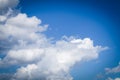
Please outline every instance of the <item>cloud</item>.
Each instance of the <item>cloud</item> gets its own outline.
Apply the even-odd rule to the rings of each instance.
[[[0,9],[10,8],[15,7],[18,3],[20,1],[16,0],[0,0]]]
[[[110,68],[105,68],[105,73],[104,74],[100,74],[101,77],[102,75],[103,79],[110,80],[120,80],[120,75],[119,77],[120,73],[120,61],[119,63],[116,67]]]
[[[107,74],[112,73],[120,73],[120,62],[119,65],[113,68],[107,68],[105,69]]]
[[[120,80],[120,78],[115,78],[115,80]]]
[[[107,68],[107,69],[105,69],[105,72],[102,73],[99,73],[99,74],[98,73],[96,77],[95,80],[120,80],[120,76],[119,75],[120,75],[120,72],[119,71],[117,71],[116,70],[114,71],[112,70],[113,68]],[[111,70],[111,71],[110,71]]]
[[[109,78],[106,80],[120,80],[120,78],[114,78],[116,79]]]
[[[30,17],[28,18],[26,14],[22,14],[20,12],[17,16],[8,18],[5,23],[6,24],[0,25],[1,27],[0,28],[0,32],[3,34],[0,35],[1,39],[4,39],[9,37],[10,36],[15,37],[13,38],[22,39],[20,38],[25,39],[31,39],[29,40],[33,39],[36,39],[38,36],[35,35],[35,32],[41,32],[45,30],[46,30],[47,26],[42,27],[38,25],[42,22],[40,20],[35,17],[36,16]]]
[[[5,14],[9,8],[13,8],[16,7],[19,2],[19,0],[0,0],[0,14]]]
[[[12,80],[27,80],[25,79],[32,80],[73,80],[72,76],[70,75],[70,71],[71,67],[73,67],[76,62],[87,61],[92,60],[98,58],[100,52],[108,48],[104,47],[98,46],[96,46],[95,47],[93,42],[90,38],[86,38],[82,39],[73,37],[74,36],[69,37],[65,36],[59,40],[58,40],[53,43],[52,44],[53,40],[49,39],[44,33],[47,29],[48,25],[41,25],[41,20],[34,16],[32,17],[28,17],[27,14],[23,13],[18,13],[14,15],[14,11],[9,9],[4,15],[0,15],[1,18],[0,23],[0,43],[2,49],[3,47],[4,51],[5,51],[7,47],[7,51],[4,53],[5,57],[1,58],[0,61],[1,68],[4,67],[8,67],[13,66],[11,65],[18,66],[19,64],[19,68],[17,68],[12,78]],[[6,4],[8,5],[9,4],[10,6],[12,2],[6,0]],[[12,0],[15,1],[14,3],[16,3],[17,0]]]

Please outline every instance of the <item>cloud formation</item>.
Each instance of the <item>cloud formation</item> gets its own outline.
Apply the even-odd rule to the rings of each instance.
[[[96,80],[120,80],[120,61],[119,64],[116,66],[112,68],[105,68],[105,71],[104,72],[99,74],[96,76]]]
[[[41,20],[34,16],[32,17],[28,17],[27,14],[23,13],[20,13],[14,14],[14,10],[10,9],[7,12],[7,13],[0,15],[1,19],[0,20],[0,46],[1,44],[0,48],[4,49],[5,52],[6,48],[8,50],[4,53],[5,57],[1,58],[0,59],[0,67],[9,67],[13,65],[16,66],[20,66],[16,71],[11,79],[14,80],[27,80],[25,79],[32,80],[73,80],[73,79],[69,72],[71,67],[73,67],[76,62],[87,61],[92,60],[98,58],[99,54],[101,51],[106,49],[106,47],[96,46],[94,46],[93,42],[90,38],[86,38],[82,39],[73,37],[74,36],[69,37],[65,36],[59,40],[58,40],[53,43],[52,42],[54,41],[46,37],[45,33],[43,32],[47,30],[48,25],[41,25]],[[4,0],[1,0],[0,1],[0,3],[4,3],[4,4],[0,6],[0,10],[4,9],[9,7],[10,8],[15,5],[18,3],[18,0],[12,0],[13,2],[8,1],[10,0],[5,0],[7,2],[4,2]]]
[[[105,69],[107,74],[112,73],[120,73],[120,63],[119,61],[119,65],[113,68],[107,68]]]
[[[19,0],[0,0],[0,14],[5,14],[6,13],[8,9],[16,7],[19,2]]]
[[[118,65],[118,66],[111,68],[106,68],[105,71],[106,69],[106,74],[110,75],[108,74],[110,74],[114,75],[112,74],[116,74],[120,75],[120,61]],[[107,80],[120,80],[120,76],[117,77],[113,79],[109,77]]]
[[[106,80],[120,80],[120,78],[114,78],[116,79],[109,78]]]

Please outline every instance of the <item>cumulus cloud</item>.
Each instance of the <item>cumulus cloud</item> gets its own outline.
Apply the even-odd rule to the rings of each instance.
[[[59,40],[58,40],[53,43],[51,39],[47,38],[45,34],[44,33],[47,29],[48,25],[41,25],[41,20],[34,16],[32,17],[28,17],[27,14],[23,13],[19,13],[15,15],[14,16],[11,8],[5,15],[0,15],[1,18],[0,23],[0,42],[1,48],[9,48],[5,54],[5,57],[1,58],[0,61],[0,67],[9,67],[13,65],[16,66],[20,66],[13,75],[12,80],[27,80],[25,79],[32,80],[73,80],[73,79],[69,72],[71,67],[73,67],[76,62],[87,61],[92,60],[98,58],[100,52],[108,48],[105,47],[97,46],[96,45],[95,47],[93,42],[90,38],[86,38],[82,39],[73,37],[74,36],[69,37],[65,36]],[[10,8],[11,2],[12,5],[19,1],[16,0],[13,0],[10,2],[9,0],[4,0],[7,2],[5,2],[2,0],[0,1],[3,2],[4,2],[5,8],[9,3]],[[12,1],[15,2],[13,4],[12,2]],[[4,7],[3,5],[0,6]]]

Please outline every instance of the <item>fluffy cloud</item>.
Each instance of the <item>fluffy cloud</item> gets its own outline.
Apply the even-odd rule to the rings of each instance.
[[[106,47],[96,46],[94,46],[93,42],[90,38],[86,38],[82,39],[73,37],[69,37],[63,36],[65,37],[60,40],[56,41],[53,43],[52,44],[52,40],[46,37],[46,36],[43,32],[47,30],[48,25],[42,25],[41,27],[41,20],[34,16],[32,17],[28,17],[27,14],[23,13],[19,13],[15,15],[14,16],[14,12],[11,10],[9,10],[6,14],[2,15],[0,15],[1,18],[0,23],[0,41],[1,41],[0,45],[2,45],[1,48],[5,48],[7,47],[9,48],[5,54],[5,57],[1,58],[0,61],[0,66],[1,68],[5,66],[8,67],[12,65],[16,66],[19,65],[20,67],[18,68],[14,74],[12,79],[15,80],[24,80],[28,79],[29,80],[73,80],[69,73],[70,69],[76,62],[87,61],[98,58],[99,54],[101,51],[106,49]],[[4,2],[8,8],[7,4],[11,5],[11,4],[9,0],[4,0],[7,2]],[[16,2],[13,3],[19,2],[16,0],[11,0]]]
[[[46,30],[47,26],[46,24],[43,28],[43,25],[42,27],[38,25],[42,22],[40,20],[35,17],[36,16],[30,17],[28,18],[26,14],[23,14],[19,13],[19,14],[13,17],[8,18],[5,22],[5,24],[1,24],[0,27],[0,32],[3,34],[0,34],[0,39],[5,39],[11,36],[12,37],[16,38],[20,40],[20,39],[24,40],[27,39],[34,40],[32,39],[37,39],[38,37],[35,32],[41,32],[45,30]]]

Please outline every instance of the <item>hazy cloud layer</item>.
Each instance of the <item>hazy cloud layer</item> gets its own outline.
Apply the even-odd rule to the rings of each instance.
[[[14,14],[14,11],[11,9],[10,8],[7,12],[7,13],[0,15],[0,43],[0,48],[4,49],[5,51],[6,49],[8,50],[4,53],[5,57],[1,58],[0,61],[0,67],[8,67],[13,65],[15,66],[19,65],[21,67],[19,68],[18,68],[11,79],[14,80],[27,80],[25,79],[32,80],[73,80],[73,79],[69,72],[71,67],[77,62],[83,61],[87,61],[98,58],[99,54],[101,51],[106,49],[106,47],[96,46],[94,46],[93,41],[89,38],[79,39],[72,36],[71,37],[67,37],[65,36],[59,40],[52,43],[54,41],[50,39],[46,37],[46,36],[43,32],[47,30],[48,25],[42,25],[41,27],[41,20],[34,16],[32,17],[28,17],[27,14],[23,13]],[[10,2],[10,0],[0,0],[0,2],[4,3],[4,4],[0,6],[0,10],[10,7],[11,8],[18,3],[18,0],[11,0],[14,2]],[[2,1],[6,1],[7,2],[2,2]]]

